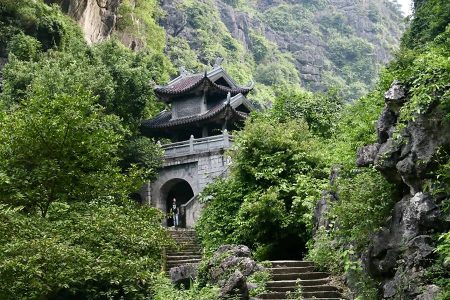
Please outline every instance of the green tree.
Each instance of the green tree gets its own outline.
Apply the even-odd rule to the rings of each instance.
[[[5,300],[20,299],[134,299],[151,299],[155,275],[161,268],[163,249],[172,245],[165,229],[160,225],[162,217],[160,212],[154,208],[138,206],[128,201],[122,201],[119,205],[111,201],[93,202],[88,203],[80,203],[69,205],[59,202],[51,203],[46,219],[34,214],[26,214],[20,209],[12,209],[0,204],[0,276],[2,283],[0,287],[0,298]]]
[[[206,190],[202,197],[206,207],[197,227],[199,234],[208,248],[214,248],[222,242],[244,243],[256,250],[256,256],[263,259],[301,256],[309,237],[312,223],[312,210],[315,202],[320,196],[321,189],[326,182],[327,174],[323,158],[319,152],[320,142],[308,130],[307,124],[302,121],[290,121],[279,123],[266,116],[260,116],[248,121],[243,131],[238,133],[231,156],[233,161],[230,178],[216,183]]]
[[[82,201],[86,202],[107,197],[122,198],[132,189],[130,187],[138,188],[140,181],[133,175],[125,175],[120,172],[118,151],[123,139],[124,131],[118,118],[112,115],[106,115],[101,107],[95,104],[96,98],[80,91],[76,97],[64,95],[49,100],[45,95],[33,98],[14,108],[1,114],[0,129],[0,169],[1,177],[0,186],[1,202],[16,206],[23,206],[30,211],[37,209],[45,216],[51,203],[56,201],[67,202]]]
[[[271,116],[281,122],[285,122],[289,120],[302,119],[306,121],[309,127],[314,134],[325,137],[330,137],[333,132],[336,122],[339,118],[343,103],[343,101],[338,95],[336,90],[331,90],[326,94],[315,94],[296,88],[287,88],[280,88],[281,91],[275,100],[271,114]]]

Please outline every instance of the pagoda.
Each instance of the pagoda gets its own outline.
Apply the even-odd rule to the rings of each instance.
[[[191,74],[183,70],[180,75],[165,85],[157,86],[154,90],[159,100],[167,104],[168,109],[164,110],[152,119],[144,121],[141,126],[141,131],[145,136],[159,138],[169,138],[173,142],[187,140],[191,137],[200,138],[219,134],[225,130],[231,131],[238,129],[251,111],[255,109],[251,102],[247,100],[246,96],[253,88],[253,83],[246,86],[240,86],[229,76],[221,66],[216,65],[212,70],[201,73]]]
[[[240,129],[251,111],[255,110],[254,106],[246,97],[253,88],[253,83],[246,86],[239,86],[217,62],[212,70],[195,74],[189,73],[183,70],[180,75],[166,84],[155,88],[155,92],[159,100],[164,102],[167,108],[152,119],[146,120],[141,124],[141,131],[143,135],[165,141],[169,139],[170,143],[161,145],[165,153],[163,167],[159,170],[157,178],[142,188],[140,192],[141,202],[157,207],[167,214],[175,197],[182,213],[181,219],[183,227],[192,227],[199,216],[201,209],[201,204],[197,200],[197,196],[208,183],[212,182],[215,178],[227,175],[230,161],[226,153],[233,141],[232,131]],[[171,219],[167,218],[165,224],[171,227]]]

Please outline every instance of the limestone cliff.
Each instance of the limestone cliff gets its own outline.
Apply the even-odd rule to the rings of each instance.
[[[51,4],[55,3],[60,5],[62,10],[77,21],[84,33],[86,40],[90,43],[95,43],[104,40],[109,37],[115,28],[118,8],[121,1],[119,0],[45,0],[46,4]]]
[[[373,236],[373,241],[364,258],[367,271],[375,278],[382,280],[383,296],[388,299],[434,299],[438,287],[425,284],[424,277],[433,260],[434,252],[433,235],[440,232],[444,232],[449,229],[450,221],[439,208],[439,204],[446,199],[428,191],[427,184],[430,175],[436,167],[436,158],[440,150],[450,148],[450,122],[446,121],[444,114],[439,106],[435,106],[425,113],[418,116],[409,122],[405,128],[401,130],[401,137],[395,137],[394,132],[398,126],[399,110],[409,99],[407,89],[396,81],[385,95],[386,105],[377,123],[378,142],[372,145],[367,146],[359,150],[357,163],[360,167],[373,165],[390,181],[403,188],[404,193],[402,199],[396,204],[389,221],[384,228]]]
[[[314,91],[324,91],[331,87],[340,87],[346,99],[355,99],[365,93],[375,82],[379,68],[391,58],[392,51],[397,48],[399,38],[403,30],[402,17],[397,7],[389,1],[371,0],[356,2],[352,0],[310,1],[267,0],[263,1],[203,0],[161,0],[159,8],[157,3],[142,5],[146,1],[126,0],[44,0],[48,3],[56,3],[79,23],[88,42],[93,43],[107,39],[114,33],[127,46],[138,49],[151,44],[158,34],[155,29],[148,30],[144,39],[133,32],[142,27],[142,20],[153,18],[163,27],[167,35],[166,53],[176,66],[198,71],[213,63],[216,57],[224,57],[228,68],[234,77],[246,82],[252,78],[259,83],[257,93],[267,87],[286,83],[297,84]],[[124,14],[131,9],[141,16],[132,18],[133,30],[125,30],[119,24],[125,19]]]
[[[322,91],[332,86],[338,86],[347,91],[346,97],[355,98],[361,95],[367,88],[373,84],[379,67],[389,61],[393,50],[397,47],[398,41],[403,29],[402,17],[399,11],[390,2],[374,0],[358,2],[349,0],[315,1],[291,1],[277,0],[255,1],[227,1],[197,0],[189,2],[178,0],[162,0],[162,8],[167,14],[161,19],[161,23],[170,37],[176,38],[178,42],[172,47],[179,47],[181,41],[186,41],[202,63],[212,63],[207,55],[213,52],[227,56],[226,51],[220,50],[209,42],[213,40],[224,45],[224,49],[231,46],[227,33],[242,46],[245,51],[251,53],[256,64],[252,75],[258,82],[265,84],[280,83],[273,76],[292,77],[291,83],[296,80],[309,90]],[[298,78],[283,70],[279,72],[273,62],[283,65],[284,69],[294,69]],[[277,48],[266,57],[263,57],[266,46],[272,44]],[[224,35],[222,42],[211,35],[214,31],[216,36]],[[270,66],[271,72],[267,72],[261,65]],[[224,24],[225,34],[221,32],[220,22]],[[213,19],[211,24],[207,18]],[[207,46],[208,52],[203,51]],[[289,59],[283,60],[283,56]]]

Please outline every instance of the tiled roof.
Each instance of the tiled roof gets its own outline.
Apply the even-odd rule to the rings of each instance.
[[[230,102],[221,102],[221,103],[212,108],[206,112],[202,114],[190,116],[174,119],[172,119],[172,113],[166,110],[162,112],[152,119],[144,121],[141,126],[144,129],[154,129],[174,127],[184,125],[191,123],[196,122],[207,120],[216,116],[223,112],[229,111],[233,116],[243,120],[247,117],[246,113],[238,111],[230,105]]]
[[[238,87],[228,87],[214,83],[208,76],[208,72],[203,74],[182,75],[177,78],[173,80],[168,84],[164,86],[157,86],[155,89],[155,93],[160,96],[163,97],[182,94],[193,90],[201,85],[207,85],[225,94],[229,93],[233,96],[241,93],[245,95],[250,92],[253,88],[252,83],[250,86],[244,87],[236,86]]]

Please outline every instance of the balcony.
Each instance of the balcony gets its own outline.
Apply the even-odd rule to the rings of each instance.
[[[173,143],[162,145],[162,147],[165,153],[165,157],[169,158],[188,155],[201,153],[215,151],[223,149],[229,149],[233,141],[233,137],[229,134],[227,130],[224,130],[223,134],[202,138],[195,139],[192,135],[189,140],[180,142]]]

